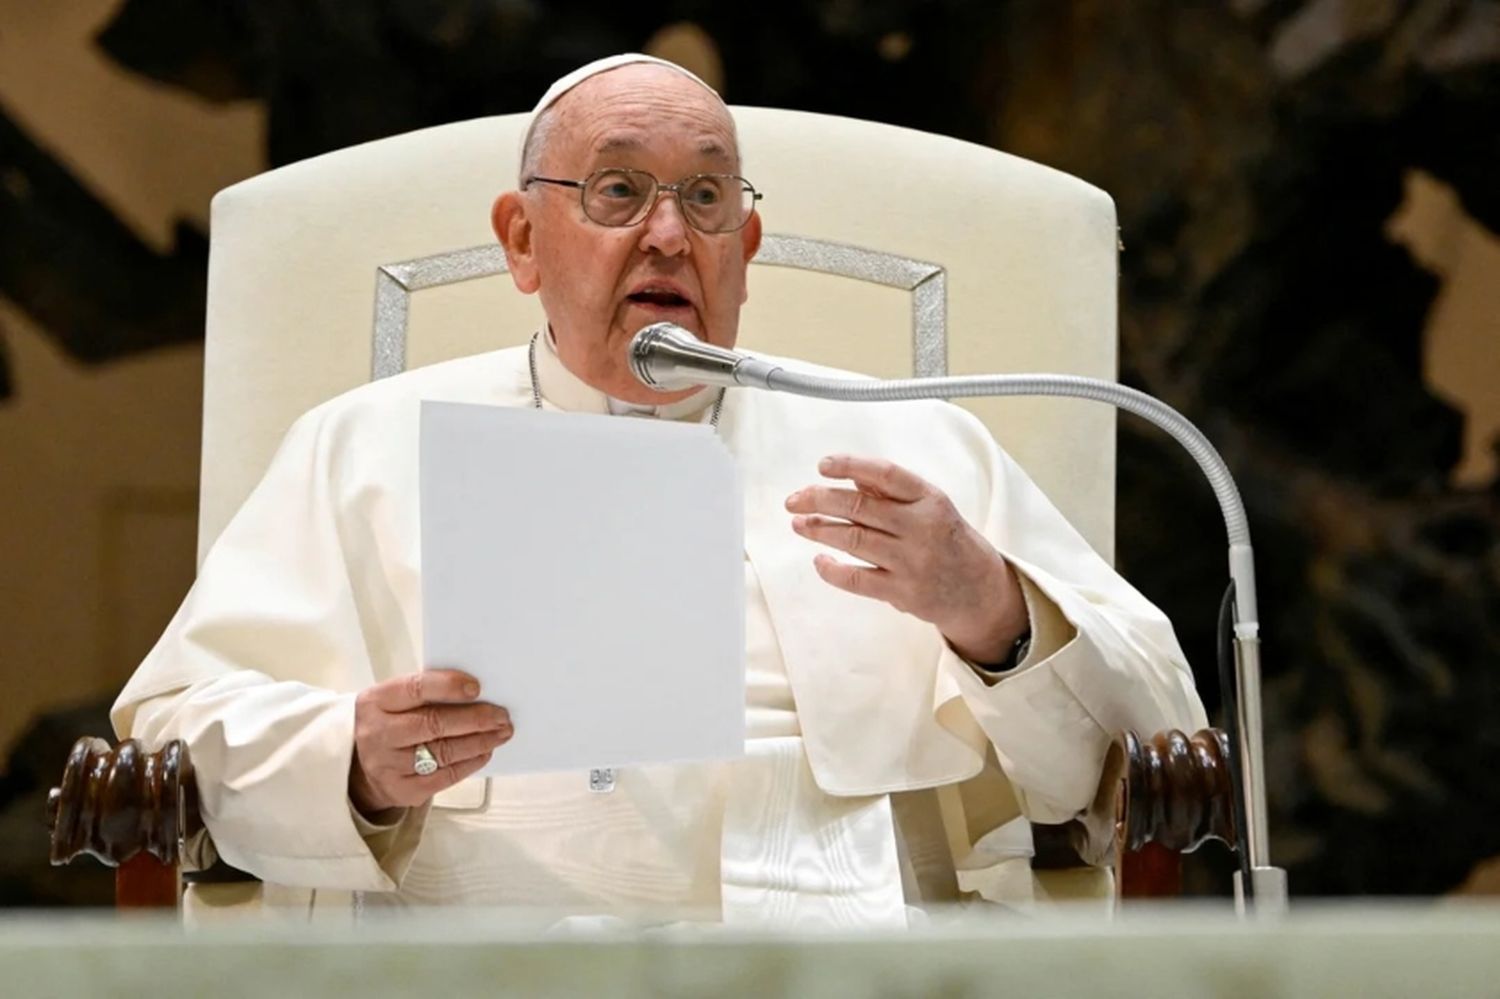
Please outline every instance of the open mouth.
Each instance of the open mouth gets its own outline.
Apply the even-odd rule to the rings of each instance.
[[[682,308],[690,306],[690,302],[682,296],[674,292],[666,290],[647,289],[627,296],[629,301],[658,308]]]

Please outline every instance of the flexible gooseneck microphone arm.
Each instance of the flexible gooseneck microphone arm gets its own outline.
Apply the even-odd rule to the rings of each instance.
[[[1240,793],[1235,812],[1242,843],[1237,889],[1242,900],[1251,898],[1257,912],[1280,912],[1287,904],[1285,872],[1270,865],[1264,784],[1258,617],[1253,556],[1244,505],[1228,468],[1208,439],[1175,409],[1145,393],[1107,381],[1079,376],[1046,374],[976,375],[888,380],[831,378],[788,371],[780,365],[704,343],[674,324],[660,323],[643,328],[632,340],[628,356],[632,371],[644,385],[661,391],[704,384],[751,387],[839,401],[871,402],[987,396],[1062,396],[1102,402],[1135,414],[1167,432],[1189,452],[1211,484],[1224,518],[1229,542],[1229,573],[1233,587],[1237,710],[1229,712],[1230,736],[1237,749]]]

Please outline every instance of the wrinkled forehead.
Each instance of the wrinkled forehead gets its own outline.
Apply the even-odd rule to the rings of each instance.
[[[561,132],[584,144],[589,153],[619,151],[660,137],[691,147],[691,152],[736,159],[733,119],[718,96],[670,73],[647,67],[630,67],[594,78],[572,91],[555,106]]]

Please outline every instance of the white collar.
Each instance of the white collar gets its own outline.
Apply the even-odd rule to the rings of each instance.
[[[641,416],[680,420],[700,415],[717,397],[718,391],[708,386],[681,400],[658,406],[627,402],[610,396],[589,385],[565,367],[557,353],[552,333],[549,326],[539,338],[536,356],[538,388],[544,402],[564,411],[603,414]]]

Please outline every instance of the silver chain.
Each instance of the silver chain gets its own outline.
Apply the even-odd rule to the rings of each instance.
[[[537,331],[530,340],[528,351],[528,359],[533,407],[539,410],[543,408],[537,365],[537,344],[542,332]],[[713,404],[709,422],[710,426],[717,430],[725,398],[726,389],[721,388],[719,393]]]

